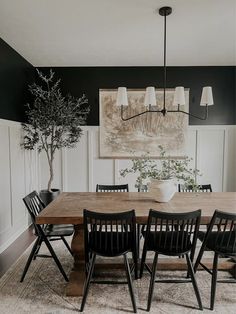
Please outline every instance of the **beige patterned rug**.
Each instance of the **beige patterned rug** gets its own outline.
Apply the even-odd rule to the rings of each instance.
[[[32,264],[23,283],[19,282],[22,271],[29,253],[29,248],[0,280],[0,314],[21,314],[25,313],[40,314],[46,314],[77,313],[79,310],[81,298],[69,297],[65,297],[65,288],[66,284],[54,263],[52,259],[39,258],[32,262]],[[151,311],[150,313],[179,313],[183,314],[188,313],[202,313],[197,308],[197,303],[191,283],[172,284],[158,283],[155,287]],[[127,313],[132,313],[132,307],[127,285],[103,285],[93,284],[90,289],[84,313],[94,314]],[[210,286],[210,276],[204,270],[197,273],[197,279],[201,295],[204,308],[204,313],[236,313],[236,285],[232,284],[218,284],[217,289],[215,309],[213,312],[209,310]],[[134,281],[134,286],[138,311],[138,313],[146,313],[147,292],[150,278],[146,273],[141,280]],[[55,249],[68,275],[73,263],[72,257],[68,253],[60,241],[53,243]],[[160,271],[156,274],[160,277],[173,276],[179,277],[184,275],[184,272],[166,272]],[[121,271],[114,271],[110,274],[113,279],[115,275],[122,280],[125,274]],[[228,273],[221,272],[223,276],[229,277]],[[42,247],[42,251],[47,251],[45,247]],[[109,276],[109,273],[104,275]]]

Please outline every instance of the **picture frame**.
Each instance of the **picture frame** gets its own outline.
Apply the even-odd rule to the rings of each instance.
[[[162,145],[169,156],[183,159],[184,155],[187,129],[188,125],[188,116],[181,113],[168,113],[168,109],[178,109],[172,105],[174,93],[174,89],[166,89],[166,104],[167,112],[166,116],[156,112],[149,112],[140,116],[127,121],[122,121],[120,113],[121,108],[116,105],[116,100],[117,90],[113,89],[99,89],[99,96],[100,122],[100,139],[99,144],[100,154],[100,158],[128,158],[139,157],[147,153],[152,158],[160,158],[158,146]],[[144,103],[145,89],[128,89],[128,98],[129,106],[124,108],[124,116],[130,116],[140,112],[145,111]],[[162,108],[163,104],[163,90],[156,90],[158,109]],[[180,110],[188,111],[189,103],[189,89],[185,89],[185,95],[186,103],[184,106],[180,106]]]

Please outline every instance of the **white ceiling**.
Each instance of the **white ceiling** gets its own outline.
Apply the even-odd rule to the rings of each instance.
[[[138,0],[0,0],[0,34],[2,38],[25,58],[35,66],[147,66],[163,64],[163,19],[155,10],[167,5],[172,6],[174,12],[167,19],[167,42],[168,46],[167,55],[167,65],[236,65],[236,0]]]

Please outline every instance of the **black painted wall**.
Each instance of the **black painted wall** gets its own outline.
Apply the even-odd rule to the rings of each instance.
[[[62,80],[61,86],[63,93],[69,93],[77,97],[84,93],[87,95],[91,108],[91,112],[88,121],[88,125],[99,125],[99,88],[116,88],[120,86],[125,86],[129,88],[144,88],[147,86],[153,86],[162,87],[163,77],[163,67],[53,67],[52,69],[56,72],[56,76]],[[190,125],[205,124],[222,124],[231,125],[236,124],[236,77],[235,79],[236,70],[236,66],[225,66],[219,67],[216,66],[212,67],[168,67],[167,72],[168,87],[173,88],[176,86],[183,86],[190,89],[190,112],[198,114],[203,113],[203,108],[199,106],[200,101],[202,86],[212,86],[215,105],[209,108],[209,119],[205,121],[190,118]],[[43,72],[47,73],[50,68],[40,68]]]
[[[116,88],[120,86],[125,86],[129,88],[144,88],[147,86],[153,86],[162,87],[163,75],[163,67],[53,67],[57,77],[62,79],[61,86],[64,94],[70,93],[71,95],[79,97],[83,93],[87,94],[91,108],[91,112],[88,118],[87,125],[99,125],[99,88]],[[203,108],[199,106],[202,86],[209,85],[213,87],[213,92],[215,105],[209,108],[209,120],[203,121],[190,118],[190,124],[224,124],[229,125],[236,124],[236,66],[226,66],[218,67],[168,67],[167,74],[168,87],[183,86],[190,89],[190,111],[197,114],[203,113]],[[6,43],[0,37],[0,118],[18,121],[26,121],[25,112],[25,105],[30,99],[30,95],[28,91],[28,85],[34,81],[35,77],[35,68]],[[50,68],[39,68],[44,72],[48,72]]]
[[[28,90],[28,84],[34,80],[34,76],[35,72],[34,67],[22,57],[13,49],[5,42],[0,38],[0,118],[5,119],[17,121],[25,121],[25,104],[30,100],[30,96]]]

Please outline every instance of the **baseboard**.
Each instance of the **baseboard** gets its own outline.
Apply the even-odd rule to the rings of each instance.
[[[29,246],[35,239],[36,238],[33,232],[33,227],[32,224],[29,228],[28,226],[27,229],[16,238],[14,242],[3,251],[0,255],[0,278],[15,262],[25,251]]]
[[[16,241],[17,238],[20,237],[21,234],[29,228],[29,225],[28,224],[24,224],[11,235],[8,240],[4,242],[5,243],[0,246],[0,254],[4,251],[15,241]]]

